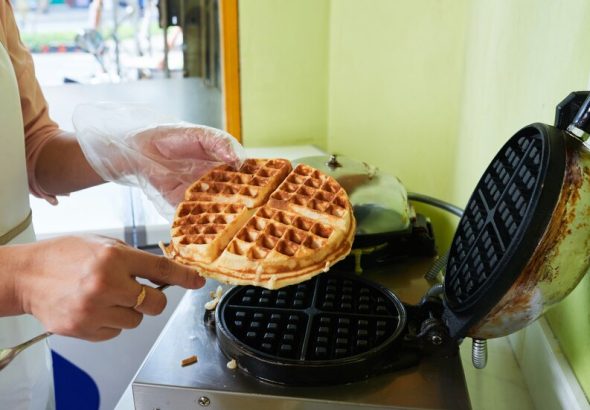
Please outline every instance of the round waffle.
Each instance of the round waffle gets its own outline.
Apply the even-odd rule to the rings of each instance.
[[[266,160],[248,159],[237,172],[227,166],[217,167],[198,180],[186,191],[185,201],[178,205],[171,231],[171,244],[163,249],[167,256],[187,265],[194,266],[200,274],[229,284],[262,286],[271,290],[304,281],[323,271],[346,256],[350,252],[355,230],[355,222],[351,206],[345,191],[334,179],[302,163],[292,170],[289,161],[281,159]]]

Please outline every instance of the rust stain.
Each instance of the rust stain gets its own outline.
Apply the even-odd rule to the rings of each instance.
[[[529,313],[525,316],[523,312],[543,312],[542,307],[535,309],[533,304],[543,303],[543,301],[533,301],[532,299],[539,282],[551,282],[559,275],[559,270],[552,267],[551,263],[559,254],[559,245],[565,238],[571,234],[571,228],[576,215],[575,208],[581,197],[580,192],[585,179],[583,175],[590,177],[590,170],[586,167],[582,170],[579,166],[579,151],[569,139],[566,148],[566,163],[563,183],[560,196],[554,209],[548,226],[526,266],[508,291],[486,317],[470,330],[469,334],[478,337],[497,337],[505,335],[518,329],[509,329],[501,323],[510,323],[512,318],[517,319],[517,322],[525,324],[536,319]]]
[[[552,282],[558,274],[558,270],[548,268],[552,265],[544,266],[545,261],[549,263],[559,255],[559,246],[565,238],[572,234],[572,228],[576,215],[576,205],[581,197],[580,193],[585,179],[583,176],[587,170],[582,170],[579,166],[580,155],[578,149],[572,144],[567,144],[566,153],[566,163],[562,193],[559,199],[548,227],[532,257],[530,262],[525,268],[523,273],[527,274],[526,280],[531,279],[535,286],[538,281]],[[539,274],[538,278],[532,280],[531,276],[534,276],[535,272]]]

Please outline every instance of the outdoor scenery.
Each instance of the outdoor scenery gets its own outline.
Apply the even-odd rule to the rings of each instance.
[[[70,83],[97,84],[163,77],[165,72],[164,45],[163,31],[160,27],[157,0],[42,0],[11,0],[23,41],[33,55],[37,76],[42,86]],[[172,76],[181,75],[183,62],[181,49],[182,33],[178,27],[173,26],[168,29],[167,43],[169,51],[168,58],[168,68]]]

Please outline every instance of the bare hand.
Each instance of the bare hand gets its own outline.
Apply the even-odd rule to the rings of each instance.
[[[95,341],[106,340],[116,336],[124,329],[136,328],[140,323],[144,314],[156,315],[162,312],[166,305],[166,297],[163,292],[147,286],[145,300],[134,309],[142,287],[134,278],[143,277],[157,283],[165,283],[195,289],[203,286],[204,280],[194,270],[175,263],[165,258],[147,253],[133,248],[120,241],[100,236],[69,236],[25,245],[30,254],[25,268],[16,279],[16,287],[22,309],[38,318],[49,332]]]

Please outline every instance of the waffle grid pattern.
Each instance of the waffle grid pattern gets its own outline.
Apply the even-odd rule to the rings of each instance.
[[[467,308],[476,301],[485,284],[501,273],[500,265],[511,248],[517,245],[519,231],[525,222],[525,217],[535,198],[535,193],[539,188],[542,171],[542,160],[544,141],[540,135],[535,136],[522,136],[514,140],[500,152],[485,172],[467,206],[452,243],[446,275],[446,290],[447,298],[454,308]]]
[[[357,282],[337,275],[327,274],[302,283],[274,291],[253,287],[235,288],[219,308],[219,314],[232,337],[256,355],[260,355],[278,360],[287,359],[302,361],[319,361],[344,359],[367,352],[384,344],[400,326],[400,307],[378,288],[364,282]]]
[[[174,236],[178,238],[179,243],[184,245],[193,244],[210,244],[217,236],[221,232],[235,219],[237,214],[244,211],[247,208],[241,204],[223,204],[200,202],[183,202],[172,227],[173,228]]]
[[[223,194],[227,196],[228,201],[235,202],[237,197],[248,198],[253,201],[259,194],[260,188],[268,185],[271,178],[276,177],[287,165],[283,160],[265,160],[247,159],[238,172],[228,166],[224,166],[204,176],[187,191],[185,199],[191,201],[198,200],[204,198],[206,199],[213,195]]]
[[[244,255],[251,260],[265,259],[273,250],[285,256],[292,257],[299,257],[320,248],[326,244],[328,239],[333,232],[333,228],[305,217],[299,216],[265,206],[259,209],[254,216],[238,233],[228,246],[227,251],[237,255]]]
[[[293,171],[271,196],[271,205],[275,201],[290,203],[316,211],[329,214],[336,217],[340,217],[345,214],[347,207],[347,197],[342,188],[333,181],[320,174],[320,172],[303,164],[299,164]]]

